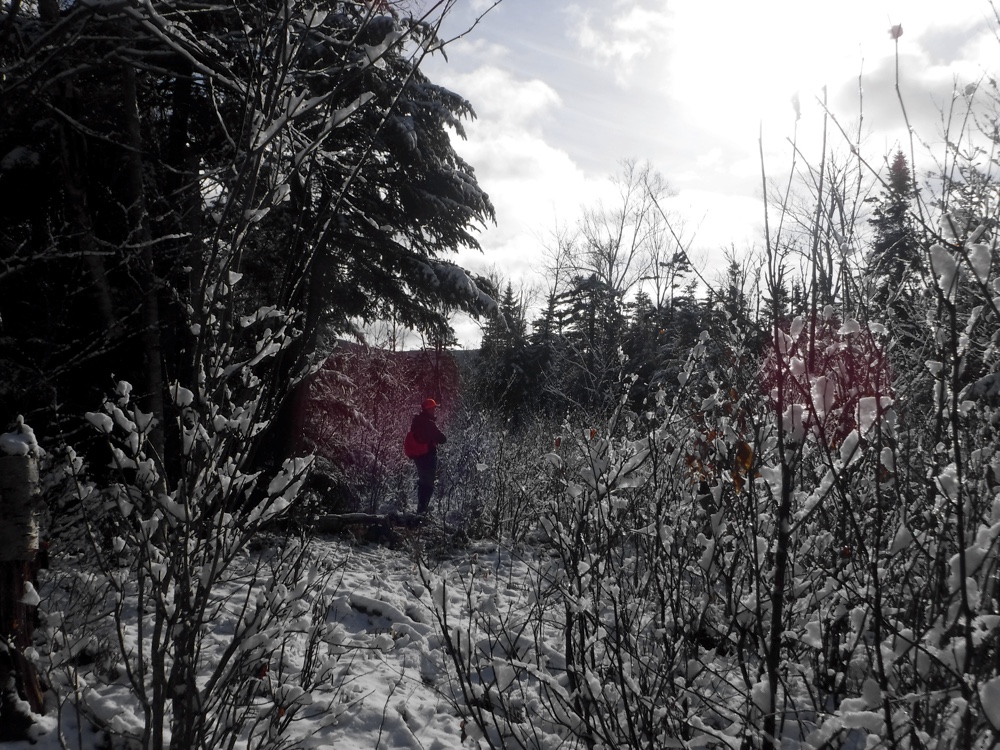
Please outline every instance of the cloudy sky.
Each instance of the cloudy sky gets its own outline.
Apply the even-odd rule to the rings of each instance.
[[[760,241],[762,217],[759,134],[763,134],[764,162],[771,177],[787,174],[795,115],[792,96],[800,101],[799,141],[808,148],[822,130],[822,111],[817,102],[825,86],[830,109],[843,123],[855,125],[863,110],[863,152],[878,163],[899,144],[905,133],[895,90],[896,48],[888,30],[897,23],[904,29],[898,43],[900,85],[910,119],[932,147],[941,130],[939,111],[949,103],[952,91],[1000,72],[1000,50],[993,11],[988,0],[842,0],[836,4],[796,0],[675,0],[503,0],[470,33],[449,45],[447,63],[438,56],[425,67],[431,79],[470,99],[479,116],[457,149],[473,166],[497,208],[497,224],[482,233],[483,254],[462,255],[457,261],[476,272],[494,266],[513,279],[536,277],[545,244],[557,226],[572,227],[583,206],[595,204],[623,159],[646,160],[665,177],[675,194],[671,206],[693,236],[691,254],[710,278],[719,268],[723,248],[742,250]],[[461,0],[445,25],[445,37],[464,31],[491,1]],[[460,337],[467,343],[475,338],[471,328],[460,322]]]

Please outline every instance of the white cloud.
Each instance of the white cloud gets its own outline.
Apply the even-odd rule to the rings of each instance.
[[[824,113],[819,101],[826,86],[830,110],[854,140],[859,118],[859,75],[864,109],[862,149],[874,165],[908,138],[895,90],[896,51],[907,112],[918,133],[934,145],[940,142],[940,107],[948,104],[951,91],[1000,69],[1000,49],[985,0],[953,0],[945,6],[928,0],[846,0],[833,6],[790,0],[665,3],[661,0],[545,0],[505,0],[472,35],[448,49],[453,64],[431,73],[431,77],[469,99],[481,118],[469,127],[469,142],[456,144],[496,203],[499,225],[482,234],[485,255],[459,259],[475,270],[495,265],[514,276],[538,270],[542,241],[557,225],[572,226],[582,205],[593,205],[624,156],[650,160],[679,194],[671,203],[696,233],[692,253],[709,264],[721,262],[722,247],[744,248],[762,241],[761,164],[757,138],[762,135],[767,178],[784,182],[793,161],[789,138],[796,124],[791,99],[797,93],[801,103],[798,169],[820,158]],[[845,155],[849,145],[828,119],[828,145]],[[900,23],[904,33],[895,44],[887,31]]]
[[[560,96],[550,85],[540,79],[517,80],[512,73],[492,64],[488,64],[466,73],[449,75],[444,74],[439,82],[459,93],[471,102],[478,116],[480,128],[498,131],[504,131],[514,128],[537,132],[551,113],[561,105]]]
[[[497,265],[512,276],[535,275],[541,270],[538,261],[544,237],[559,224],[574,224],[582,205],[591,204],[607,187],[603,175],[592,178],[573,160],[565,149],[551,143],[546,136],[546,124],[558,114],[563,102],[553,88],[539,79],[521,79],[492,63],[464,73],[454,74],[442,70],[435,79],[471,101],[479,116],[477,120],[466,125],[468,140],[454,142],[455,149],[475,168],[477,179],[491,197],[497,213],[497,224],[486,228],[479,236],[485,253],[463,252],[455,260],[470,270],[481,271]]]
[[[684,236],[688,241],[689,252],[695,265],[704,273],[710,282],[714,279],[718,270],[724,267],[724,252],[733,249],[742,252],[759,240],[763,223],[763,203],[757,196],[698,189],[682,189],[670,200],[670,208],[684,218]]]
[[[569,7],[567,12],[572,20],[571,35],[586,54],[592,55],[596,62],[612,70],[619,83],[627,84],[641,62],[652,55],[660,46],[668,30],[668,13],[658,4],[646,8],[643,2],[616,0],[611,8],[585,9],[575,5]]]

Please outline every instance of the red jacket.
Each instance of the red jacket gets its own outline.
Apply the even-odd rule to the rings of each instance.
[[[436,445],[446,442],[446,437],[439,429],[436,424],[434,414],[425,410],[414,416],[411,425],[411,431],[415,439],[419,442],[428,444],[429,448],[428,455],[432,456],[436,455]]]

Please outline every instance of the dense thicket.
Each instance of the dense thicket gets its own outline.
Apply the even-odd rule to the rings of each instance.
[[[640,400],[587,379],[569,379],[578,408],[539,441],[528,505],[538,519],[545,552],[532,561],[536,584],[527,592],[503,592],[467,569],[447,571],[437,584],[461,593],[468,607],[460,617],[439,615],[468,715],[490,747],[592,747],[993,748],[1000,740],[1000,588],[1000,459],[996,450],[1000,416],[1000,256],[997,239],[995,132],[969,128],[948,133],[949,160],[891,154],[867,162],[855,144],[846,163],[828,152],[792,176],[773,202],[754,275],[735,262],[711,294],[659,304],[638,293],[629,305],[565,306],[552,294],[533,335],[554,348],[565,339],[569,372],[597,375],[586,334],[618,326],[637,335],[616,373]],[[691,314],[661,361],[645,322],[684,318],[685,305]],[[587,287],[566,274],[567,299]],[[525,509],[508,534],[523,539]],[[972,103],[957,93],[949,117]],[[975,106],[996,114],[990,91]]]

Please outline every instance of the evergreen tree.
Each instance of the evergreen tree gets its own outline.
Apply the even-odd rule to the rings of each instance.
[[[586,276],[579,275],[574,277],[568,290],[560,296],[558,303],[564,317],[563,335],[565,364],[562,391],[576,405],[596,407],[610,403],[613,399],[615,387],[622,373],[619,349],[625,324],[621,295],[594,274]]]
[[[552,342],[532,343],[527,333],[526,301],[514,293],[512,285],[508,281],[498,304],[498,312],[485,327],[476,384],[481,403],[488,408],[498,408],[517,425],[533,409],[546,407],[545,383]]]
[[[917,279],[924,270],[922,251],[912,216],[913,203],[916,193],[907,159],[901,151],[897,151],[891,162],[885,187],[875,203],[870,222],[874,230],[874,236],[868,257],[868,279],[871,286],[870,300],[872,311],[884,311],[906,330],[913,325],[912,315]]]
[[[559,308],[560,294],[554,289],[545,297],[545,305],[540,316],[533,321],[530,338],[533,343],[551,345],[562,335],[564,324],[563,311]]]
[[[489,302],[466,272],[442,258],[449,252],[478,247],[473,230],[493,218],[493,207],[449,139],[473,113],[468,101],[428,80],[419,67],[424,56],[440,46],[433,25],[372,4],[344,0],[325,4],[322,13],[308,3],[112,4],[84,2],[13,4],[3,20],[0,138],[0,220],[0,375],[0,425],[23,413],[45,438],[57,434],[56,411],[76,415],[96,406],[111,374],[133,382],[145,408],[163,419],[169,381],[189,382],[218,366],[206,359],[215,346],[252,359],[257,353],[240,349],[241,318],[269,308],[294,311],[295,342],[273,354],[279,366],[267,377],[267,408],[273,412],[312,362],[320,332],[349,332],[357,322],[392,317],[444,341],[449,309],[482,310]],[[224,302],[212,300],[231,286]]]
[[[629,372],[637,376],[637,382],[633,385],[632,394],[633,399],[640,403],[648,393],[654,382],[654,374],[657,368],[658,351],[663,332],[660,322],[660,317],[649,295],[641,290],[633,300],[626,304],[627,318],[627,327],[623,340],[623,350],[627,360]]]
[[[696,282],[692,279],[674,295],[669,304],[656,311],[656,318],[658,325],[658,338],[654,361],[655,365],[650,380],[650,387],[654,388],[675,383],[692,348],[697,342],[706,318],[707,306],[698,300],[696,293]]]

